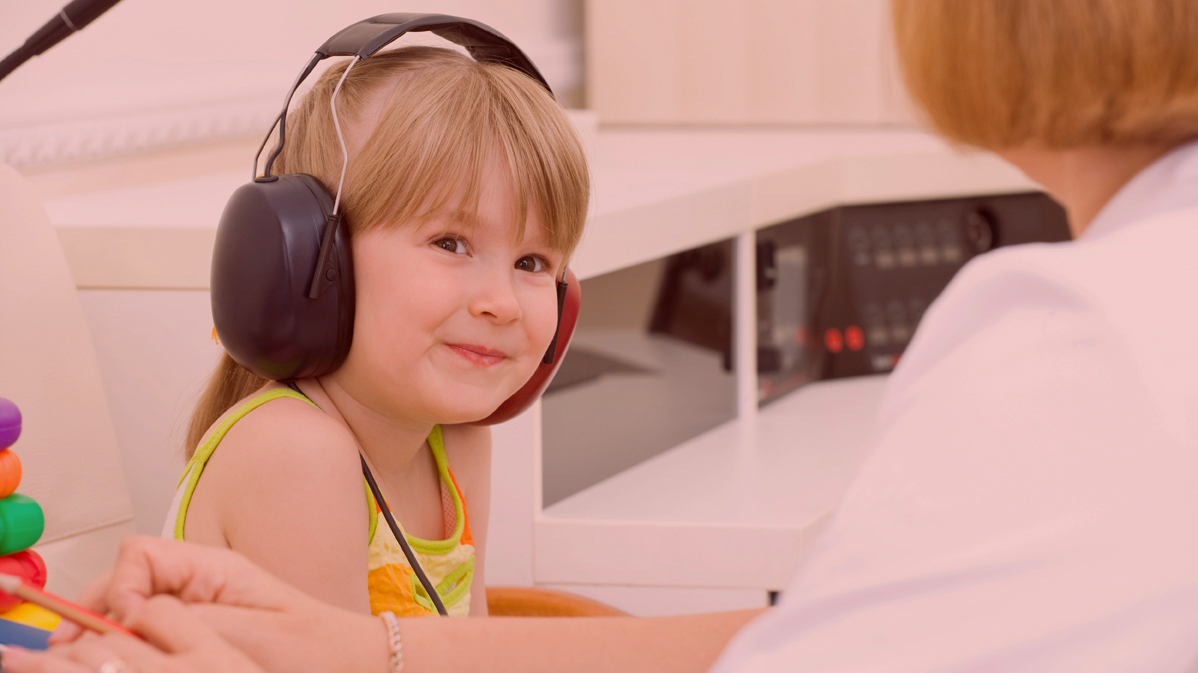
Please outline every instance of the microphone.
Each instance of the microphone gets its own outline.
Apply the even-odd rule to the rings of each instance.
[[[55,45],[69,35],[82,29],[120,1],[118,0],[73,0],[62,9],[59,13],[25,41],[22,46],[0,61],[0,81],[22,64],[35,56],[39,55]]]

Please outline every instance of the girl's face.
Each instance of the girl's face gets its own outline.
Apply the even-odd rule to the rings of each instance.
[[[372,410],[393,418],[432,423],[456,423],[483,419],[527,381],[545,354],[557,326],[556,278],[563,262],[562,254],[548,246],[534,208],[529,211],[523,239],[517,243],[517,223],[512,216],[513,190],[505,173],[493,164],[485,169],[476,222],[461,222],[452,217],[455,204],[423,222],[373,228],[356,235],[353,241],[357,303],[353,342],[345,364],[334,374],[343,388]]]

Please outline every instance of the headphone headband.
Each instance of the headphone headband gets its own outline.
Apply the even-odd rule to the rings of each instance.
[[[306,64],[287,95],[282,111],[270,128],[256,155],[252,177],[256,179],[258,160],[275,127],[279,127],[278,143],[268,158],[263,175],[269,180],[274,161],[284,146],[287,112],[294,93],[311,73],[319,62],[332,56],[356,56],[360,60],[365,60],[408,32],[431,32],[447,40],[464,47],[476,61],[498,63],[522,72],[537,81],[553,97],[551,88],[532,62],[511,40],[493,28],[474,20],[442,14],[390,13],[363,20],[346,27],[325,41]]]
[[[466,48],[476,61],[500,63],[525,73],[537,81],[553,96],[549,85],[528,57],[512,42],[502,34],[486,25],[470,19],[439,14],[393,13],[381,15],[352,24],[329,38],[317,51],[322,59],[332,56],[356,56],[364,60],[406,33],[428,31]]]

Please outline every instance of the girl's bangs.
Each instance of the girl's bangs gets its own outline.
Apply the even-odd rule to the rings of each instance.
[[[377,123],[350,168],[352,189],[346,193],[347,214],[355,231],[374,226],[399,226],[425,221],[450,209],[454,218],[465,223],[475,222],[488,163],[496,161],[513,188],[513,218],[518,224],[518,236],[523,236],[530,208],[534,208],[551,246],[569,255],[578,243],[586,214],[589,191],[589,177],[581,144],[563,111],[539,85],[521,73],[499,65],[477,63],[448,50],[422,48],[459,57],[437,66],[436,77],[401,76],[395,80],[381,107]]]

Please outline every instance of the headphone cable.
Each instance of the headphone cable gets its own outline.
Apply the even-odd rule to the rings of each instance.
[[[365,457],[360,455],[363,472],[372,493],[388,525],[414,572],[441,616],[448,616],[447,611],[439,595],[416,558],[414,552],[411,548],[393,516],[390,509],[382,495],[373,475],[366,462]]]
[[[440,616],[448,616],[447,610],[435,588],[427,576],[406,539],[381,493],[374,476],[366,462],[364,456],[360,454],[360,458],[363,474],[381,512],[413,571],[430,598]],[[296,381],[292,380],[284,382],[289,388],[310,400],[306,394],[299,388]]]

